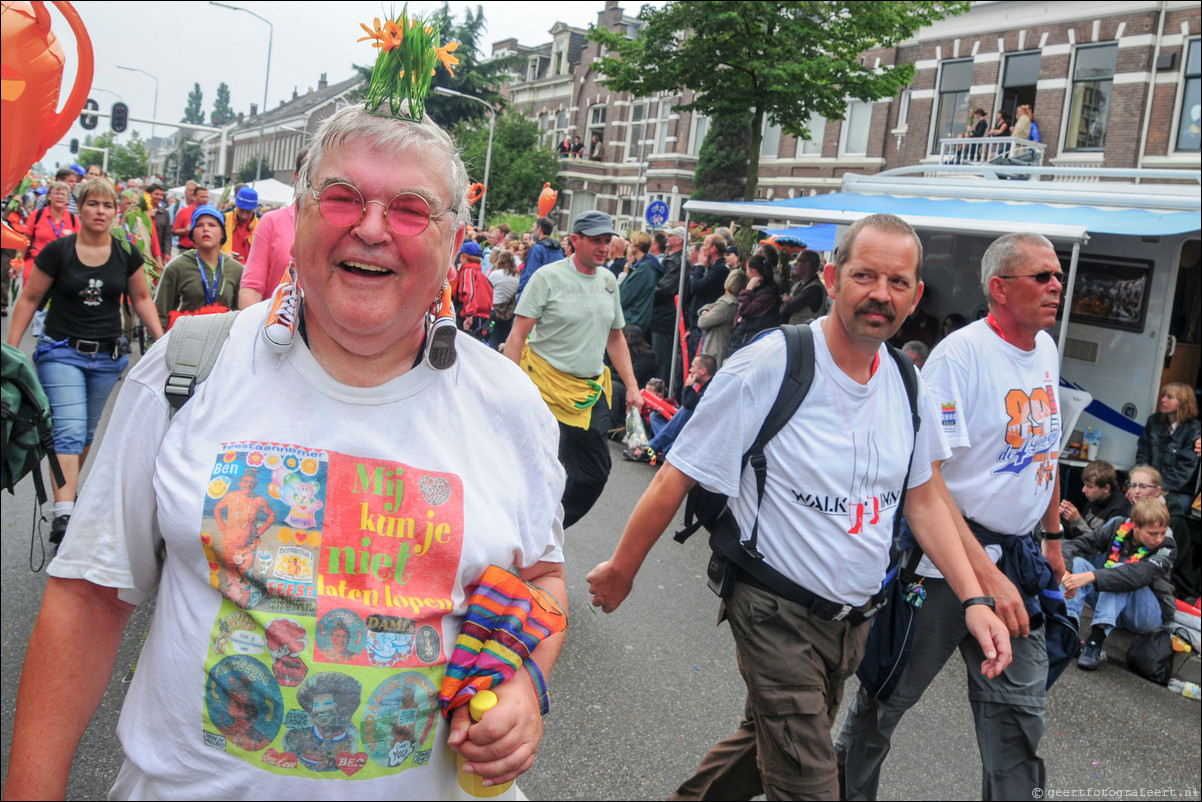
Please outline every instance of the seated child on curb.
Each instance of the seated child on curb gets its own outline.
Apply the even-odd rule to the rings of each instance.
[[[652,430],[658,428],[652,424],[651,413],[658,413],[665,422],[671,419],[677,410],[677,406],[672,400],[667,398],[667,390],[665,382],[658,378],[653,378],[648,381],[641,394],[644,400],[644,406],[642,412],[645,421]]]
[[[1105,658],[1101,645],[1116,625],[1138,634],[1150,633],[1172,616],[1176,605],[1169,576],[1176,554],[1176,548],[1169,525],[1169,512],[1162,498],[1150,496],[1135,501],[1129,519],[1109,522],[1098,529],[1073,540],[1063,541],[1064,562],[1072,568],[1062,579],[1069,615],[1079,622],[1086,604],[1093,608],[1093,625],[1077,665],[1084,670],[1095,670]]]
[[[1088,501],[1080,511],[1071,501],[1062,500],[1060,506],[1060,516],[1068,538],[1075,538],[1098,528],[1115,517],[1127,517],[1131,504],[1120,491],[1115,468],[1108,461],[1096,460],[1089,463],[1082,472],[1083,484],[1082,492]]]

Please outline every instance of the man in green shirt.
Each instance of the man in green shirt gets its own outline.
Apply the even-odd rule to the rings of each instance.
[[[518,303],[504,354],[527,371],[560,424],[559,458],[567,475],[563,500],[565,528],[582,518],[596,501],[607,482],[611,461],[606,436],[609,414],[610,373],[604,362],[605,353],[627,388],[638,388],[622,329],[625,325],[615,275],[604,267],[611,238],[616,235],[610,217],[598,211],[580,213],[571,226],[572,256],[545,266],[532,276]],[[642,408],[641,393],[627,393],[627,407]]]

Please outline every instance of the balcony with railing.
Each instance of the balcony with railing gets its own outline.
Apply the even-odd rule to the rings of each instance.
[[[1029,165],[1034,166],[1042,166],[1044,157],[1045,145],[1041,143],[1013,137],[991,137],[975,138],[940,138],[939,163],[944,165],[961,164]]]

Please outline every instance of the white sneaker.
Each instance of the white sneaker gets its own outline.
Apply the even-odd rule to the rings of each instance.
[[[263,329],[263,338],[269,349],[277,353],[282,353],[287,350],[295,339],[299,318],[299,311],[303,295],[302,291],[298,284],[295,268],[290,265],[273,293],[271,305]]]

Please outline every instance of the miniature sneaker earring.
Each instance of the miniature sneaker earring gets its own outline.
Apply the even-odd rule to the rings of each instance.
[[[439,297],[431,307],[431,313],[436,316],[428,340],[426,358],[432,368],[439,370],[449,369],[455,362],[457,358],[455,346],[456,327],[449,282],[444,280]]]
[[[291,261],[279,284],[273,292],[271,304],[262,331],[264,341],[269,349],[276,353],[284,353],[291,345],[295,338],[303,299],[303,292],[298,283],[295,267]]]

